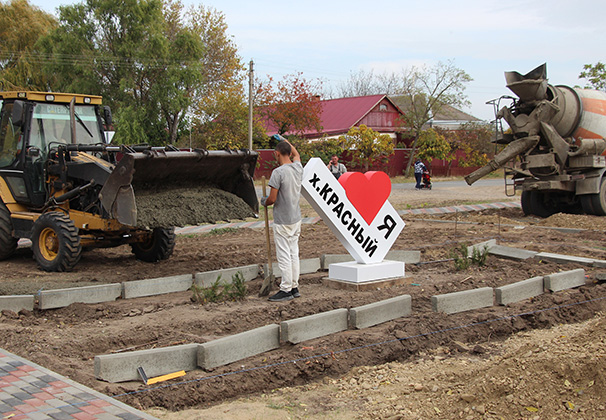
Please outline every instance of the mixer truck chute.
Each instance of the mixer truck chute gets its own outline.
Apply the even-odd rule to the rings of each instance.
[[[470,185],[494,170],[505,167],[505,177],[511,177],[515,191],[521,191],[521,202],[524,213],[547,217],[558,212],[573,213],[583,213],[606,216],[606,159],[604,155],[606,148],[606,92],[548,84],[545,63],[525,75],[515,72],[505,72],[507,86],[517,97],[510,106],[501,108],[496,115],[497,122],[504,120],[509,126],[509,130],[499,133],[494,142],[507,145],[491,162],[465,177],[466,182]]]

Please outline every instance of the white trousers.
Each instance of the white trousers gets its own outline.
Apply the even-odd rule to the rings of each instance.
[[[273,224],[273,227],[276,250],[277,261],[282,274],[280,286],[280,290],[286,292],[290,292],[292,288],[298,288],[300,271],[299,252],[299,247],[298,242],[301,229],[301,221],[294,224],[288,225]]]

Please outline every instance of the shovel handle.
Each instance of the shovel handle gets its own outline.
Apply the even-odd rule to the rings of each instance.
[[[269,275],[273,274],[271,248],[269,229],[268,211],[268,207],[264,205],[265,227],[266,239],[267,251],[268,261]],[[266,179],[263,175],[261,179],[262,183],[262,190],[263,196],[267,196],[266,191]]]

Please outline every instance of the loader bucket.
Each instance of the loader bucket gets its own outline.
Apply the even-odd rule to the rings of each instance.
[[[157,150],[148,150],[142,153],[125,153],[101,190],[101,202],[111,217],[128,226],[148,228],[193,225],[253,217],[258,211],[258,202],[252,178],[257,160],[257,153],[247,151],[215,151],[195,150],[190,152]]]

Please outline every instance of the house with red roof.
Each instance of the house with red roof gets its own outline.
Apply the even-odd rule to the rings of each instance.
[[[389,134],[398,143],[401,127],[397,120],[404,114],[399,108],[387,95],[370,95],[372,96],[350,97],[320,101],[321,107],[321,118],[322,131],[311,129],[298,135],[311,140],[317,140],[323,138],[335,138],[345,134],[353,127],[365,125],[374,130],[383,134]],[[278,133],[277,128],[270,121],[266,121],[266,132],[270,136]],[[284,133],[287,135],[292,133]]]
[[[364,125],[382,134],[389,134],[394,140],[395,144],[403,143],[407,137],[400,121],[405,112],[406,106],[406,98],[401,96],[391,97],[379,94],[375,95],[343,98],[319,101],[321,105],[321,132],[311,128],[299,135],[310,140],[318,140],[322,138],[336,138],[347,133],[350,128]],[[470,122],[481,122],[478,118],[450,106],[445,106],[428,122],[428,127],[437,127],[456,130],[463,124]],[[278,128],[267,119],[265,123],[267,135],[272,136],[278,133]],[[294,133],[284,133],[288,135]]]
[[[412,140],[407,133],[407,129],[402,127],[401,118],[405,113],[406,101],[404,97],[390,97],[386,95],[375,95],[343,98],[319,101],[321,108],[321,131],[311,128],[297,135],[312,141],[328,138],[336,138],[346,134],[353,127],[364,125],[380,133],[391,135],[395,145],[404,146],[404,149],[396,149],[393,157],[389,159],[388,167],[380,168],[392,176],[400,175],[408,159],[410,144]],[[427,125],[427,127],[437,127],[454,130],[458,129],[463,124],[467,122],[479,122],[477,118],[449,106],[445,106]],[[270,136],[278,134],[278,129],[271,121],[265,120],[266,133]],[[256,172],[256,176],[269,176],[272,169],[263,163]],[[272,151],[260,151],[262,162],[273,159]],[[433,167],[434,174],[441,173],[437,160]],[[448,166],[443,173],[454,173],[454,169]],[[471,168],[462,168],[468,173]],[[296,134],[288,132],[284,135]]]

